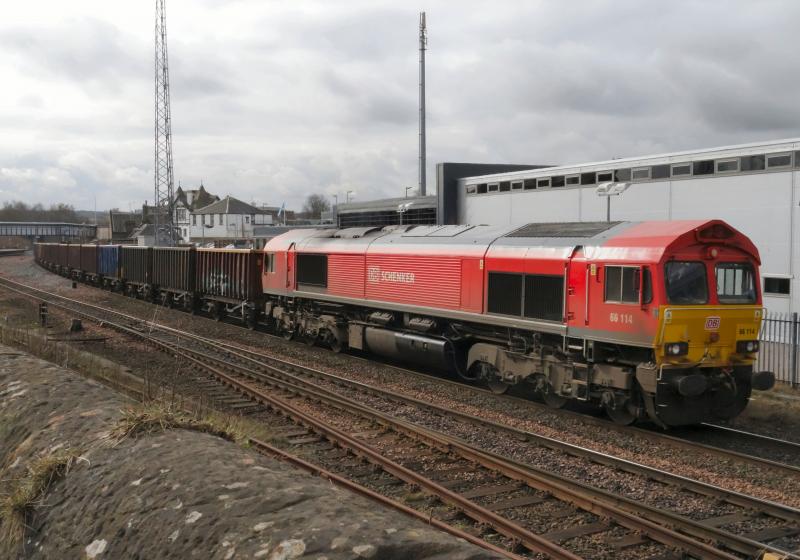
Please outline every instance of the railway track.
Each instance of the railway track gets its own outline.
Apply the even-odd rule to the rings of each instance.
[[[743,519],[764,516],[798,525],[798,512],[687,480],[681,482],[701,494],[726,501],[748,511],[696,522],[633,502],[477,449],[460,440],[399,420],[318,386],[320,379],[376,396],[379,390],[307,368],[164,327],[144,324],[140,319],[52,294],[47,295],[75,305],[111,314],[119,320],[131,320],[135,334],[163,346],[169,351],[182,353],[199,367],[214,371],[215,383],[222,381],[253,399],[275,408],[305,424],[307,428],[331,441],[323,426],[309,424],[309,418],[298,416],[297,406],[286,408],[266,398],[268,394],[252,386],[253,382],[316,404],[314,411],[322,405],[357,415],[370,424],[383,427],[378,431],[361,426],[359,434],[383,435],[386,429],[427,447],[433,465],[447,465],[446,473],[473,473],[466,478],[483,481],[482,491],[466,489],[461,493],[476,499],[497,501],[517,513],[522,503],[535,507],[563,491],[562,502],[571,504],[574,510],[565,517],[581,515],[574,532],[550,532],[548,542],[561,539],[598,542],[606,546],[620,546],[615,554],[658,543],[704,557],[712,553],[708,550],[690,550],[695,545],[673,539],[689,537],[708,541],[743,556],[754,557],[762,550],[785,551],[721,529],[717,526]],[[573,446],[495,424],[492,429],[520,438],[533,439],[538,445],[567,451],[574,456],[590,457],[599,464],[613,464],[615,468],[664,480],[674,484],[678,477]],[[529,550],[542,550],[545,544],[515,529],[477,509],[465,513],[474,520],[500,526],[500,533],[525,545]],[[438,488],[435,480],[412,482],[399,476],[404,482],[422,488],[453,509],[454,497]],[[763,536],[782,538],[791,533],[792,526],[774,524],[761,532]],[[391,455],[393,446],[409,444],[380,442],[385,455]],[[489,425],[485,421],[460,415],[458,420]],[[480,504],[458,504],[461,512],[472,507],[487,509]],[[154,333],[175,338],[170,342],[154,339]],[[390,474],[411,475],[390,465]],[[431,409],[432,405],[414,400],[413,405]],[[533,526],[541,528],[542,520],[532,519]],[[351,448],[349,452],[362,455],[363,449]],[[410,456],[414,460],[421,454],[417,448]],[[664,532],[666,527],[676,527],[674,534]],[[27,286],[41,297],[47,293]],[[316,436],[309,436],[308,444],[316,444]],[[456,459],[470,463],[455,466]],[[399,398],[407,405],[414,399]],[[636,524],[642,522],[653,524],[645,527]],[[461,458],[452,456],[455,448]],[[472,463],[481,467],[469,470]],[[394,396],[392,403],[398,403],[398,396]],[[368,442],[377,445],[371,436]],[[345,444],[335,440],[337,447]],[[72,306],[71,311],[82,313]]]
[[[567,416],[591,425],[596,425],[623,433],[633,433],[649,440],[680,449],[699,450],[723,459],[745,462],[754,465],[778,470],[792,476],[800,476],[800,444],[780,440],[746,432],[739,432],[742,438],[748,439],[745,446],[741,439],[731,438],[723,427],[704,423],[701,429],[678,429],[666,434],[659,429],[636,426],[621,426],[609,420],[570,410],[558,410],[533,400],[504,394],[500,395],[474,385],[437,376],[437,382],[459,386],[477,394],[491,395],[491,398],[510,402],[514,406],[525,406]],[[378,360],[385,366],[411,376],[431,379],[431,374],[410,369],[383,361]],[[226,323],[244,326],[242,322],[234,318],[225,318]],[[351,358],[369,363],[375,361],[351,354]],[[263,332],[264,336],[280,339],[284,337],[267,332]]]

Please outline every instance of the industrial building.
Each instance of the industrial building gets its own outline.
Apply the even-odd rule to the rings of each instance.
[[[533,222],[628,220],[671,220],[717,218],[725,220],[751,238],[761,252],[765,306],[773,312],[800,311],[800,285],[794,275],[800,268],[800,243],[798,227],[798,176],[800,172],[800,138],[563,166],[542,169],[477,175],[459,178],[454,192],[439,192],[439,197],[448,196],[456,200],[450,219],[441,223],[478,224],[523,224]]]

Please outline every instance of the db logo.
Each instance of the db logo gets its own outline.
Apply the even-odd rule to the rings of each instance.
[[[720,317],[707,317],[705,323],[705,329],[710,331],[717,330],[720,328],[721,321]]]
[[[368,282],[373,283],[378,283],[380,280],[381,272],[379,267],[368,267],[367,274]]]

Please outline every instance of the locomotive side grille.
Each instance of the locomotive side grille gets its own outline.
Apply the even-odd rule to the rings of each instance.
[[[509,315],[520,316],[522,309],[522,274],[491,272],[488,275],[488,312]]]
[[[299,253],[297,256],[297,283],[322,287],[327,287],[327,255],[323,254],[305,254]]]
[[[525,282],[524,317],[554,321],[563,321],[563,292],[564,280],[563,276],[551,275],[526,275]]]

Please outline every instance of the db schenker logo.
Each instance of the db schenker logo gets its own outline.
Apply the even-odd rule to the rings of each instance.
[[[383,271],[378,267],[368,267],[367,274],[368,282],[373,283],[387,282],[398,283],[406,283],[410,284],[415,282],[415,277],[414,273],[393,271]]]
[[[720,317],[716,316],[706,317],[705,326],[705,330],[714,331],[720,328],[721,321]]]

